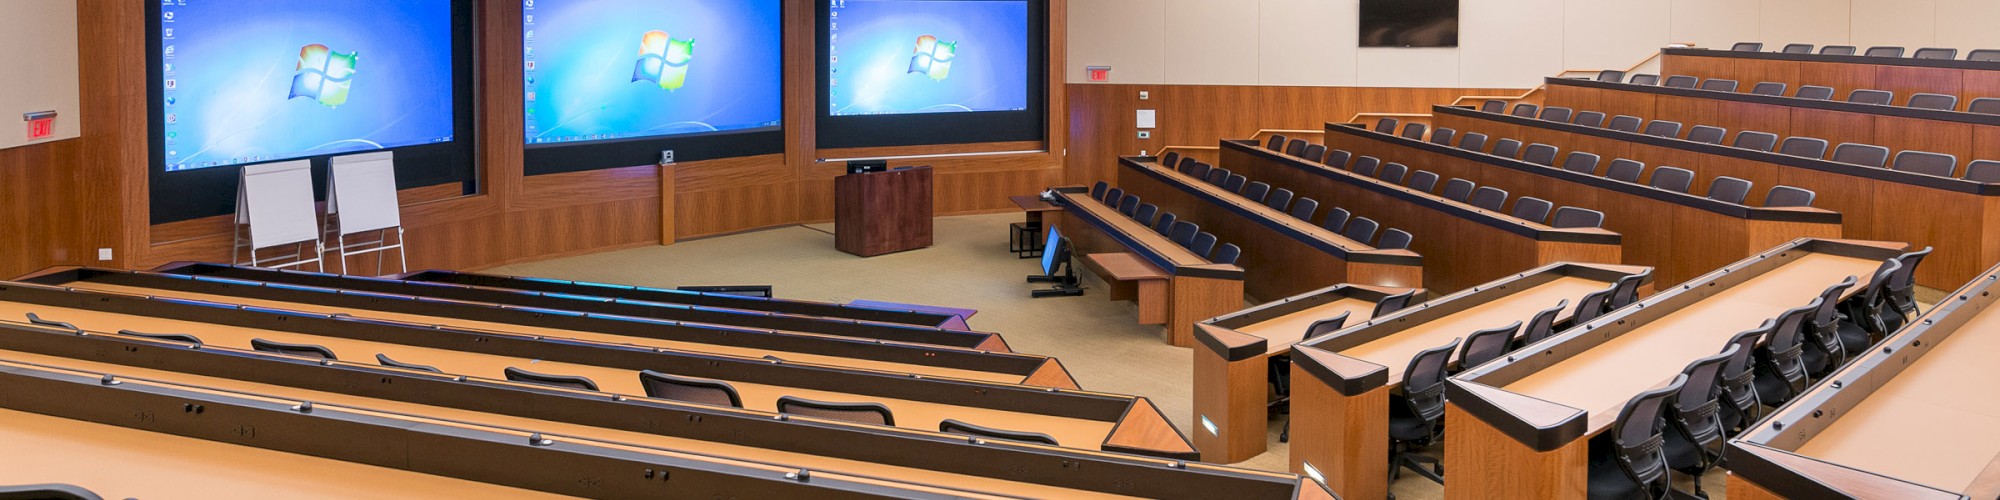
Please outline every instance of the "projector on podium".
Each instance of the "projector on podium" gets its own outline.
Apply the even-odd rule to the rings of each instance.
[[[847,253],[867,257],[928,247],[933,244],[933,178],[931,166],[918,166],[885,171],[846,174],[836,178],[836,248]]]

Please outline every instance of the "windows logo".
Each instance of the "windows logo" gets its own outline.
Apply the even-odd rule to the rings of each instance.
[[[676,90],[684,86],[690,61],[691,63],[694,40],[684,40],[672,39],[665,31],[647,31],[643,36],[638,59],[631,82],[648,81],[656,82],[663,90]]]
[[[294,77],[288,98],[307,97],[317,100],[320,104],[330,107],[340,106],[347,101],[357,58],[356,52],[341,53],[333,52],[325,45],[311,44],[301,49]]]
[[[936,37],[931,35],[923,35],[918,38],[915,51],[907,73],[925,74],[935,81],[943,81],[948,77],[952,62],[955,58],[956,42],[946,43],[938,41]]]

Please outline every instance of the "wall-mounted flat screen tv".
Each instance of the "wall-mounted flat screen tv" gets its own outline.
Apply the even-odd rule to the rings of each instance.
[[[1359,47],[1458,47],[1459,0],[1360,0]]]

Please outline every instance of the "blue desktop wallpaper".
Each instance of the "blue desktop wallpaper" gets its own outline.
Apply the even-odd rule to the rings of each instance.
[[[526,135],[529,146],[753,129],[776,128],[782,120],[782,21],[780,0],[539,0],[523,2]]]
[[[829,0],[829,116],[1026,110],[1028,94],[1029,7],[1027,1],[903,0]]]
[[[257,0],[170,0],[161,5],[162,72],[161,121],[167,171],[175,171],[452,141],[454,132],[452,5],[450,0],[317,0],[309,2]]]

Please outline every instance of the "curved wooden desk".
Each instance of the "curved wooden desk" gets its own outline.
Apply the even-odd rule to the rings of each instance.
[[[749,297],[718,293],[709,293],[628,285],[463,272],[432,269],[394,277],[404,281],[451,284],[575,295],[607,297],[639,301],[696,305],[862,320],[942,327],[951,321],[951,315],[921,311],[888,309],[857,305],[775,298]]]
[[[1661,74],[1737,80],[1744,91],[1759,82],[1787,83],[1788,93],[1804,85],[1834,87],[1836,97],[1843,98],[1854,90],[1867,89],[1893,91],[1899,104],[1917,92],[1958,96],[1961,110],[1973,99],[1983,97],[2000,97],[2000,63],[1985,61],[1922,59],[1910,57],[1876,57],[1861,55],[1790,54],[1777,52],[1750,52],[1680,48],[1662,49]]]

